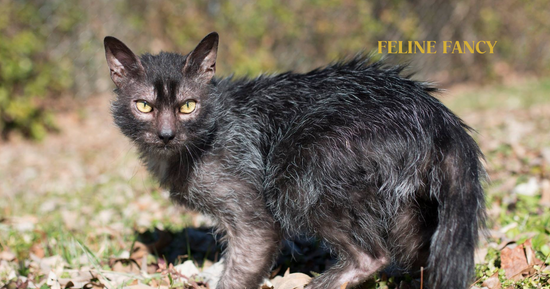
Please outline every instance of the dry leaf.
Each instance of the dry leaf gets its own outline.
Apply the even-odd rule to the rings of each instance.
[[[114,272],[118,272],[131,273],[140,274],[140,268],[135,260],[131,259],[115,259],[110,261],[110,266]]]
[[[529,268],[525,255],[523,248],[520,246],[516,246],[515,248],[505,247],[501,252],[501,268],[505,270],[505,275],[507,279],[520,280],[522,277],[520,273],[525,270]]]
[[[57,255],[40,259],[38,257],[31,253],[30,255],[31,259],[39,264],[40,268],[42,272],[48,272],[52,271],[56,273],[57,275],[61,275],[66,264],[64,260],[61,256]]]
[[[4,251],[0,252],[0,260],[12,261],[15,260],[16,256],[13,252],[7,251]]]
[[[499,279],[498,276],[498,272],[496,272],[490,277],[484,281],[482,285],[488,288],[489,289],[499,289],[501,288],[501,284]]]
[[[39,244],[36,244],[36,243],[32,245],[30,249],[30,252],[37,256],[39,258],[44,258],[45,254],[43,247]]]
[[[130,258],[137,261],[141,260],[142,257],[148,255],[149,253],[148,246],[140,242],[136,241],[132,249],[132,252],[130,252]]]
[[[176,266],[174,268],[178,273],[184,276],[189,277],[199,274],[199,271],[192,260],[188,260],[183,263]]]
[[[513,192],[521,195],[530,196],[536,196],[540,189],[540,185],[535,177],[531,177],[528,181],[529,182],[522,183],[518,185],[514,188]]]
[[[123,289],[153,289],[155,288],[144,284],[138,284],[136,285],[135,285],[123,287]]]
[[[224,269],[224,259],[220,260],[220,261],[215,263],[211,266],[202,271],[199,275],[199,277],[203,279],[206,284],[207,282],[211,289],[212,288],[216,288],[216,286],[221,277],[222,273]]]
[[[296,273],[288,274],[286,272],[284,277],[278,276],[271,281],[275,289],[303,289],[305,285],[309,283],[311,279],[308,275],[301,273]]]
[[[523,243],[522,246],[524,247],[526,256],[527,262],[530,266],[537,265],[543,265],[544,263],[543,261],[539,260],[536,256],[535,252],[532,248],[532,246],[531,239],[529,239]]]
[[[60,284],[56,275],[53,271],[50,271],[49,275],[48,276],[46,284],[52,289],[59,289],[61,288]]]
[[[546,206],[550,206],[550,180],[546,179],[544,179],[541,183],[541,194],[542,196],[539,202],[542,205]]]
[[[488,248],[486,247],[482,247],[484,248],[476,248],[474,258],[475,264],[485,264],[485,258],[488,252]]]

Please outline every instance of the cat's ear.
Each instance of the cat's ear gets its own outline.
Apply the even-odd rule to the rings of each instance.
[[[198,79],[202,82],[207,83],[211,80],[215,73],[216,67],[217,47],[218,49],[219,36],[217,32],[212,32],[205,37],[204,37],[194,50],[188,54],[183,70],[184,75],[189,77]]]
[[[111,78],[116,85],[120,87],[129,80],[138,78],[144,75],[144,69],[138,57],[121,41],[108,35],[104,40],[106,58],[110,71]]]

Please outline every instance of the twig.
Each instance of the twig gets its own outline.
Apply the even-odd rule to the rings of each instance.
[[[423,267],[421,267],[421,276],[420,285],[420,289],[423,289]]]

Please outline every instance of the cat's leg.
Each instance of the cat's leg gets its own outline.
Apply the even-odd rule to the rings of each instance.
[[[215,219],[218,231],[223,232],[226,245],[224,256],[224,269],[221,277],[217,284],[216,289],[258,289],[262,281],[267,277],[273,264],[281,243],[281,231],[279,225],[268,211],[264,201],[256,190],[247,182],[234,178],[235,171],[227,172],[220,171],[221,166],[216,160],[212,162],[205,162],[202,167],[204,172],[196,177],[197,186],[203,186],[188,198],[194,201],[194,207],[198,208]]]
[[[351,239],[344,235],[335,235],[327,240],[336,252],[338,257],[338,262],[322,274],[314,279],[307,285],[306,289],[337,289],[343,284],[347,283],[347,288],[351,288],[362,283],[376,272],[382,269],[388,264],[389,258],[385,253],[381,252],[376,256],[367,252],[353,243]]]
[[[224,256],[224,271],[216,289],[258,289],[262,281],[268,276],[280,246],[281,235],[279,226],[267,211],[259,199],[246,199],[248,195],[240,194],[238,199],[241,202],[227,202],[224,204],[225,208],[220,220],[221,229],[225,232],[225,240],[227,245]]]
[[[274,259],[279,248],[280,239],[278,231],[272,228],[259,227],[258,224],[238,224],[227,232],[226,238],[227,242],[227,248],[224,256],[225,260],[224,264],[225,268],[222,276],[216,288],[219,289],[236,289],[240,288],[247,289],[257,289],[268,275]]]
[[[323,239],[329,246],[332,252],[336,254],[338,262],[318,277],[314,278],[306,288],[309,289],[338,289],[343,284],[347,283],[347,288],[351,288],[362,283],[374,274],[384,268],[389,264],[390,258],[388,250],[386,249],[385,242],[380,234],[373,214],[363,209],[359,210],[347,209],[337,206],[323,209],[326,213],[322,218],[318,216],[314,220],[317,235]]]

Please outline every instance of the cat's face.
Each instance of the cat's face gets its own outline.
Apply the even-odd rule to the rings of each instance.
[[[109,66],[112,80],[117,86],[116,92],[118,97],[112,104],[112,110],[115,121],[125,135],[129,137],[143,152],[154,152],[166,154],[192,149],[205,138],[212,125],[210,115],[212,106],[209,102],[210,81],[215,73],[215,64],[217,51],[218,37],[217,33],[211,33],[203,39],[197,47],[186,56],[172,53],[161,53],[157,55],[146,54],[139,58],[123,43],[112,37],[105,37],[105,46],[107,62]]]

